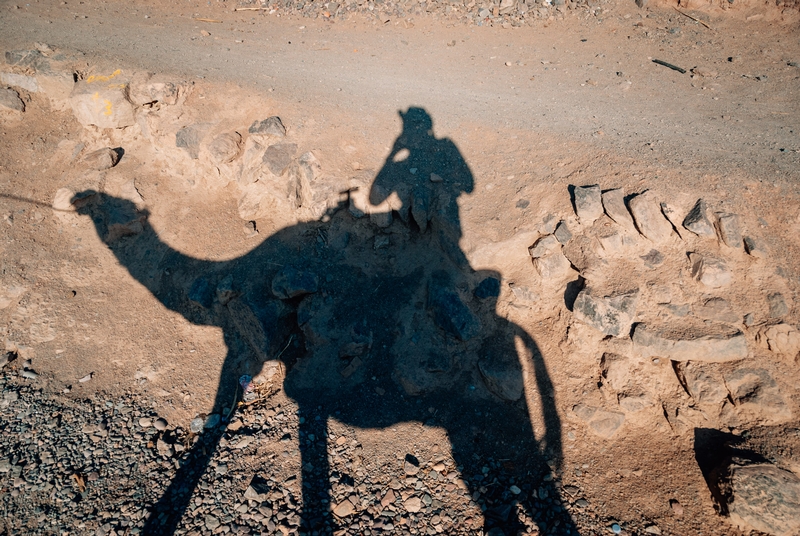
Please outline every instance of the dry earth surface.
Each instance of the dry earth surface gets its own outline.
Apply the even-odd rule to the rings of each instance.
[[[0,534],[762,534],[800,534],[800,370],[800,240],[800,48],[797,5],[736,2],[645,5],[623,2],[363,2],[235,4],[228,2],[0,2],[0,230],[0,336],[3,340],[0,411]],[[236,384],[244,374],[255,377],[245,394]]]

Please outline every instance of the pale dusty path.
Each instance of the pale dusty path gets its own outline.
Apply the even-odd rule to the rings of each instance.
[[[585,13],[549,24],[513,30],[456,26],[448,28],[441,22],[417,21],[412,29],[400,20],[378,25],[360,20],[334,23],[240,12],[200,3],[166,5],[114,2],[99,5],[64,4],[4,4],[0,18],[0,46],[6,49],[25,48],[38,41],[85,52],[88,59],[234,83],[260,90],[274,88],[274,99],[301,106],[307,114],[323,114],[332,108],[352,115],[353,123],[368,122],[373,114],[384,117],[408,105],[424,105],[444,131],[468,120],[498,134],[507,128],[554,134],[615,150],[653,164],[690,168],[724,174],[731,169],[770,179],[791,178],[800,166],[800,140],[793,125],[800,124],[797,85],[800,69],[787,64],[800,58],[794,25],[736,20],[714,20],[713,32],[672,11],[643,11],[627,4],[609,8],[609,13],[587,20]],[[715,72],[715,77],[683,75],[652,63],[649,58],[663,59],[683,67]],[[223,20],[222,24],[196,22],[192,16]],[[211,36],[199,35],[204,28]]]

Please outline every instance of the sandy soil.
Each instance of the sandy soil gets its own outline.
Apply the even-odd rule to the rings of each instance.
[[[97,393],[132,393],[154,406],[170,423],[186,427],[194,416],[211,411],[227,347],[220,327],[198,325],[166,307],[121,264],[85,216],[50,209],[58,188],[94,188],[124,198],[132,183],[160,240],[193,258],[215,261],[238,260],[281,229],[313,219],[306,214],[288,213],[239,217],[240,186],[210,173],[207,160],[194,160],[174,144],[178,128],[209,122],[213,132],[245,131],[253,121],[278,114],[287,128],[287,139],[315,155],[325,176],[344,190],[355,181],[370,181],[382,166],[403,126],[398,110],[421,106],[432,116],[436,138],[450,138],[472,171],[474,188],[459,198],[461,247],[473,270],[496,270],[504,277],[496,313],[526,330],[539,346],[555,390],[554,406],[561,420],[563,449],[559,478],[564,486],[577,481],[601,519],[657,524],[665,534],[733,534],[737,531],[718,516],[695,456],[695,429],[707,427],[737,433],[767,425],[782,430],[798,425],[797,356],[780,356],[756,338],[765,327],[780,322],[797,327],[800,274],[800,131],[798,29],[795,14],[753,5],[727,13],[712,8],[687,11],[713,28],[702,26],[666,5],[641,10],[632,3],[604,4],[595,16],[573,12],[523,28],[474,27],[421,16],[378,23],[360,15],[334,21],[233,11],[231,4],[193,2],[86,2],[0,4],[0,48],[20,51],[42,41],[65,56],[57,68],[87,77],[122,70],[126,77],[147,71],[182,88],[178,104],[150,110],[149,130],[88,128],[77,122],[66,101],[19,89],[27,108],[23,114],[4,111],[0,123],[0,193],[40,202],[2,198],[0,335],[8,348],[31,360],[45,390],[82,400]],[[716,296],[729,302],[749,343],[746,364],[770,369],[791,416],[778,418],[764,415],[728,417],[710,414],[680,385],[666,360],[657,372],[630,370],[658,384],[655,407],[626,415],[625,424],[609,438],[597,437],[573,409],[581,404],[618,410],[614,383],[602,376],[602,353],[629,353],[629,343],[608,338],[575,319],[563,296],[568,279],[544,281],[532,266],[528,249],[553,221],[565,220],[575,236],[598,236],[601,230],[576,219],[569,187],[595,184],[633,194],[650,189],[684,216],[701,197],[713,212],[739,213],[746,231],[763,244],[763,259],[695,236],[678,225],[679,236],[657,247],[666,260],[655,270],[639,261],[654,246],[644,238],[622,254],[600,254],[604,261],[587,280],[608,292],[638,288],[642,294],[638,323],[674,318],[661,304],[686,305],[698,319],[697,304]],[[356,429],[367,458],[393,459],[407,436],[421,437],[417,450],[448,448],[445,430],[406,423],[384,430]],[[692,250],[723,257],[733,272],[733,283],[711,290],[693,279],[687,255]],[[116,167],[91,173],[79,161],[92,149],[121,146],[126,152]],[[781,293],[788,310],[775,318],[766,298]],[[535,435],[539,424],[530,379],[526,385]],[[651,62],[657,58],[687,69],[683,74]],[[259,235],[248,237],[243,226],[255,219]],[[679,500],[685,512],[677,516],[669,500]],[[745,328],[740,319],[749,312],[756,320]]]

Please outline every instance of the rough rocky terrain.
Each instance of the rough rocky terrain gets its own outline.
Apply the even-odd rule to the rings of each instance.
[[[800,530],[799,395],[800,176],[798,6],[749,2],[692,3],[502,2],[86,3],[3,3],[0,24],[0,333],[3,340],[0,410],[0,534],[797,534]]]

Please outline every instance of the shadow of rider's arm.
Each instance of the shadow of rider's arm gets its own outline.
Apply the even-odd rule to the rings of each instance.
[[[546,449],[556,455],[556,460],[560,460],[562,452],[561,423],[555,405],[555,390],[542,355],[532,337],[521,327],[516,326],[516,334],[522,341],[530,356],[537,392],[539,396],[543,418],[545,425],[544,445]]]

